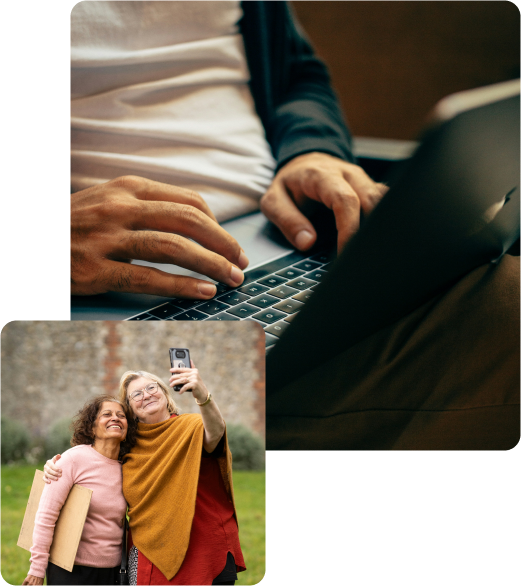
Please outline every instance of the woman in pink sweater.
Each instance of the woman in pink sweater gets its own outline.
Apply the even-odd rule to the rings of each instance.
[[[61,456],[62,482],[47,484],[44,489],[36,517],[31,550],[31,566],[23,585],[42,585],[47,571],[47,584],[87,585],[94,584],[115,584],[121,560],[122,539],[127,505],[122,493],[122,482],[121,459],[130,449],[134,441],[135,425],[131,416],[127,417],[127,407],[109,395],[102,395],[91,400],[80,410],[73,423],[72,447]],[[74,483],[93,490],[90,505],[77,552],[73,571],[69,572],[49,562],[49,551],[53,538],[55,524],[61,509]]]

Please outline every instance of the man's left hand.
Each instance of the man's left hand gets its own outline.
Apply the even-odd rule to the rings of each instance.
[[[309,200],[319,201],[333,211],[338,233],[338,251],[342,248],[358,229],[360,221],[360,213],[369,214],[378,203],[388,189],[386,185],[374,182],[361,167],[324,153],[313,152],[301,155],[290,161],[279,170],[272,183],[260,202],[261,209],[268,219],[274,223],[297,249],[304,251],[308,249],[315,243],[317,235],[313,225],[301,210]]]

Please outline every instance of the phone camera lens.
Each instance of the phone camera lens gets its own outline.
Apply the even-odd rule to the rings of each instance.
[[[179,350],[177,350],[175,354],[176,356],[176,358],[185,358],[186,356],[186,355],[185,351]]]

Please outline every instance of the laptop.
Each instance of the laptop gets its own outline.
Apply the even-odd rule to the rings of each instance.
[[[294,250],[278,230],[266,218],[261,212],[255,212],[221,223],[222,227],[240,243],[250,261],[246,274],[266,264],[292,254]],[[71,320],[126,320],[170,302],[171,298],[151,295],[109,292],[101,295],[71,297]],[[417,145],[414,141],[393,140],[355,137],[353,147],[359,162],[374,179],[379,180],[392,166],[409,157]],[[153,263],[142,261],[132,261],[133,263],[156,268],[165,272],[210,280],[207,276],[173,265]],[[310,252],[297,258],[302,259],[316,255],[324,246],[320,244]],[[326,248],[333,250],[332,239]]]
[[[330,267],[326,277],[267,357],[266,385],[271,397],[297,378],[304,376],[317,366],[312,354],[324,361],[400,319],[447,289],[477,266],[496,261],[519,240],[520,203],[519,199],[520,163],[519,80],[448,96],[437,105],[414,155],[389,178],[390,190]]]
[[[320,357],[328,356],[406,315],[477,266],[499,258],[519,237],[519,79],[450,95],[439,102],[429,119],[421,141],[411,157],[395,166],[386,180],[391,189],[337,258],[334,240],[323,241],[306,255],[291,249],[273,226],[259,213],[222,224],[239,242],[252,262],[242,285],[235,289],[219,284],[215,298],[209,301],[172,299],[151,296],[113,293],[91,297],[72,297],[72,319],[126,319],[136,321],[168,320],[173,321],[254,321],[262,326],[266,335],[268,384],[271,393],[315,365],[309,354],[312,348],[320,348]],[[196,275],[177,267],[139,262],[180,274]]]

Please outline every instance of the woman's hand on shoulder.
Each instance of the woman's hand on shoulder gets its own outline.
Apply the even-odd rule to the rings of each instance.
[[[43,585],[44,581],[44,578],[37,577],[30,574],[29,573],[23,582],[23,586],[28,585]]]
[[[55,463],[61,458],[61,454],[56,454],[53,458],[48,460],[44,466],[44,474],[43,479],[46,483],[50,484],[52,480],[56,481],[60,478],[62,474],[62,470]]]
[[[191,359],[191,364],[192,368],[173,368],[169,371],[173,374],[169,380],[169,386],[182,386],[178,394],[181,394],[190,390],[197,401],[203,402],[207,399],[208,391],[200,376],[199,372],[195,366],[194,362]]]

